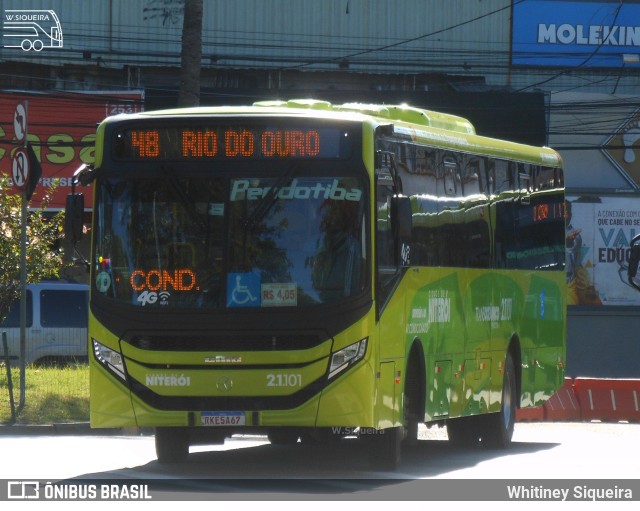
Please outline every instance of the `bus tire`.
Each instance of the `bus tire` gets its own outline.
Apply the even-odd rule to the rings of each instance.
[[[381,430],[378,430],[367,438],[369,452],[368,453],[370,466],[375,470],[390,471],[395,471],[401,460],[401,451],[402,441],[404,437],[404,427],[394,427]]]
[[[418,441],[419,427],[419,421],[411,420],[406,423],[405,432],[403,440],[404,444],[408,446],[413,446],[417,445]]]
[[[488,414],[485,418],[484,430],[482,438],[482,446],[492,449],[507,449],[511,444],[514,429],[517,400],[517,392],[515,367],[511,353],[509,351],[506,356],[503,383],[501,409],[499,413]]]
[[[422,350],[419,344],[415,343],[411,350],[406,370],[405,386],[403,395],[404,435],[403,441],[407,446],[415,445],[418,440],[418,434],[419,424],[424,422],[424,411],[426,379],[424,366],[423,362],[424,358]]]
[[[184,461],[187,457],[189,453],[189,437],[187,429],[182,427],[158,427],[155,431],[155,445],[157,458],[160,463],[178,463]]]

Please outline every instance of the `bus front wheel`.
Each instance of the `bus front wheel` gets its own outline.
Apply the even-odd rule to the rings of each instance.
[[[514,429],[516,409],[518,399],[517,395],[516,374],[515,367],[511,353],[507,353],[504,372],[502,394],[502,400],[500,412],[487,415],[482,438],[482,443],[484,447],[495,449],[505,449],[510,446]]]
[[[189,437],[187,429],[182,427],[158,427],[155,431],[155,443],[157,458],[160,463],[176,463],[184,461],[187,457],[189,452]]]

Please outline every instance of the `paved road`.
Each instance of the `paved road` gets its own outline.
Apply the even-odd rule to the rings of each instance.
[[[312,446],[272,446],[262,437],[249,436],[229,438],[223,446],[193,446],[187,462],[172,466],[162,465],[156,461],[153,436],[74,434],[7,435],[6,427],[0,437],[0,452],[5,462],[0,463],[0,479],[16,480],[113,479],[178,481],[182,492],[208,493],[216,499],[225,496],[235,499],[267,493],[302,497],[317,493],[349,499],[368,498],[376,494],[381,500],[413,497],[417,500],[432,500],[420,493],[427,488],[414,486],[417,480],[467,481],[499,480],[524,480],[529,486],[543,481],[568,479],[589,485],[591,480],[605,480],[622,488],[625,480],[636,480],[635,505],[640,498],[640,424],[562,423],[517,423],[513,446],[509,451],[457,450],[448,446],[445,429],[421,430],[421,439],[416,446],[403,452],[403,461],[396,473],[370,471],[362,445],[354,440],[346,440],[331,448]]]

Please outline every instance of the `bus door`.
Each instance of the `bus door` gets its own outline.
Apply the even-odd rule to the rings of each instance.
[[[377,427],[387,427],[395,425],[399,417],[401,381],[401,369],[404,360],[405,340],[404,326],[406,309],[404,293],[396,291],[403,273],[403,268],[401,238],[407,234],[411,227],[398,228],[403,215],[405,223],[410,221],[410,208],[407,212],[408,201],[399,200],[400,187],[396,178],[393,158],[391,154],[378,152],[376,159],[375,185],[376,259],[376,307],[378,323],[379,357],[379,365],[376,370],[378,376],[376,406],[378,413]],[[401,201],[405,209],[399,208]]]

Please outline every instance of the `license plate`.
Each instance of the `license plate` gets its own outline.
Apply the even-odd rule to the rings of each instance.
[[[200,417],[202,426],[232,426],[245,425],[245,412],[229,411],[225,411],[223,412],[202,412]]]

